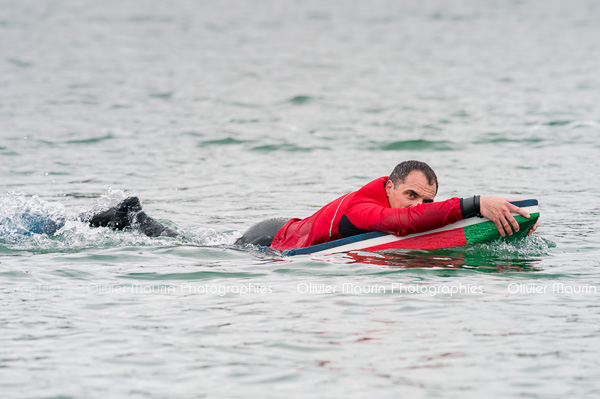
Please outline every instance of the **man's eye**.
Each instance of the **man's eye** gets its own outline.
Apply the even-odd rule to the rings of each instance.
[[[409,192],[408,195],[409,198],[412,199],[413,199],[415,195],[413,194],[415,193]]]

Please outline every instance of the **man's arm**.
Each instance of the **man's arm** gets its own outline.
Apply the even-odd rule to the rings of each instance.
[[[351,223],[358,229],[366,231],[380,231],[400,236],[436,229],[455,222],[462,219],[460,200],[459,198],[453,198],[446,201],[422,204],[407,208],[391,208],[382,206],[374,202],[367,201],[354,204],[346,211],[346,215]]]
[[[463,218],[462,212],[467,212],[466,216],[480,214],[494,222],[501,236],[510,235],[519,230],[519,224],[510,212],[517,213],[527,218],[531,217],[526,211],[510,203],[508,199],[499,197],[480,197],[477,203],[471,202],[467,199],[453,198],[445,201],[423,204],[407,208],[387,208],[373,202],[363,202],[355,204],[347,210],[346,215],[350,221],[356,228],[366,231],[380,231],[400,236],[436,229],[455,222]],[[529,234],[535,230],[537,225],[530,230]]]

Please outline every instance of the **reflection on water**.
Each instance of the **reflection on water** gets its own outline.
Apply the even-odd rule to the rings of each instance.
[[[359,252],[347,253],[346,257],[351,261],[347,263],[355,263],[375,265],[406,269],[419,268],[434,268],[455,269],[460,268],[502,272],[507,271],[537,271],[536,266],[542,259],[538,257],[520,257],[505,251],[504,256],[500,256],[492,251],[486,251],[480,248],[491,244],[482,244],[469,247],[461,247],[449,249],[431,250],[392,250],[378,253],[372,252]]]

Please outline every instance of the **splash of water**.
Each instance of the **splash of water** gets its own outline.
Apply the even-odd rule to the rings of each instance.
[[[7,196],[0,199],[0,239],[7,240],[11,240],[18,239],[23,236],[30,236],[36,234],[44,234],[48,235],[53,234],[65,225],[66,217],[66,213],[64,208],[61,204],[48,202],[43,200],[36,196],[28,197],[23,193],[17,192],[9,192]]]
[[[483,255],[496,257],[525,258],[544,256],[549,254],[550,249],[556,246],[554,242],[535,233],[533,235],[511,239],[509,240],[502,238],[495,239],[489,242],[479,243],[465,248],[465,253],[472,255]]]
[[[153,246],[186,245],[215,246],[232,245],[239,236],[239,232],[227,233],[220,233],[212,229],[199,228],[188,231],[178,231],[182,234],[176,238],[162,237],[148,237],[135,230],[114,231],[103,227],[95,228],[88,225],[86,221],[94,214],[116,205],[126,197],[125,191],[108,188],[106,193],[94,201],[89,209],[80,209],[76,211],[67,211],[62,204],[45,201],[36,196],[27,196],[23,193],[12,192],[0,199],[0,246],[10,250],[22,250],[40,252],[76,252],[90,248],[106,248],[130,246]]]

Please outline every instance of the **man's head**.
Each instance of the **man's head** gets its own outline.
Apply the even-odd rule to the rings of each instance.
[[[403,162],[397,165],[389,177],[385,188],[391,208],[405,208],[417,205],[422,203],[433,202],[434,198],[437,193],[438,185],[437,176],[430,166],[423,162],[411,160]]]

